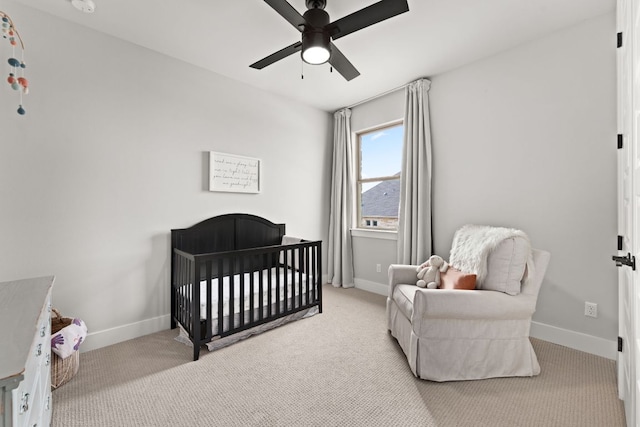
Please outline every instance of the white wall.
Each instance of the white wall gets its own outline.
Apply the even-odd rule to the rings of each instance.
[[[404,115],[405,97],[404,90],[397,90],[393,92],[356,106],[352,108],[351,126],[353,132],[361,132],[382,125],[392,123],[403,119]]]
[[[617,275],[611,257],[616,251],[616,127],[615,16],[611,13],[486,59],[431,78],[430,103],[434,164],[433,179],[433,217],[435,253],[448,256],[454,230],[466,223],[479,223],[521,228],[528,233],[534,246],[551,251],[551,262],[539,297],[532,334],[573,346],[571,340],[584,337],[582,349],[614,357],[617,332]],[[359,251],[359,241],[354,242],[356,266],[364,266],[376,248],[373,239],[367,239],[366,251]],[[583,316],[585,300],[598,304],[599,317],[595,319]],[[356,277],[364,277],[371,266],[366,265],[365,270],[356,268]],[[387,241],[380,241],[380,251],[390,252]],[[387,101],[380,108],[390,108]]]
[[[617,274],[610,256],[616,252],[616,87],[614,34],[615,22],[613,13],[592,20],[498,56],[433,78],[430,94],[434,144],[434,228],[435,252],[448,250],[455,229],[464,222],[501,224],[526,230],[534,246],[551,251],[551,263],[540,295],[534,321],[614,341],[617,336]],[[595,319],[584,316],[584,301],[598,303],[599,317]]]
[[[186,227],[215,215],[233,212],[250,212],[287,225],[287,233],[311,239],[327,239],[332,123],[328,113],[284,99],[159,54],[13,3],[8,11],[26,42],[26,77],[31,81],[31,93],[25,97],[26,117],[16,114],[18,99],[6,83],[0,87],[0,281],[51,274],[57,275],[53,299],[63,314],[84,318],[91,333],[84,350],[169,327],[169,229]],[[261,158],[263,167],[261,195],[208,192],[208,150]],[[1,41],[0,56],[8,54],[8,43]]]

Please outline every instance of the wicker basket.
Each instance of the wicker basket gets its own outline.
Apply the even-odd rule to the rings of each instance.
[[[75,351],[71,355],[64,359],[60,358],[57,354],[51,351],[51,389],[54,390],[71,380],[76,374],[79,368],[79,351]],[[71,324],[74,319],[62,317],[59,311],[56,308],[52,309],[51,324],[51,335],[55,334],[63,328]]]

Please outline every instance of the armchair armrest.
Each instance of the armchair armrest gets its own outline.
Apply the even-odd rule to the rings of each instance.
[[[416,270],[417,266],[413,265],[395,264],[390,265],[388,270],[389,290],[388,297],[391,298],[393,294],[394,287],[399,284],[410,284],[415,285],[417,282],[417,272]]]
[[[531,295],[521,294],[513,296],[501,292],[486,290],[457,290],[435,289],[419,289],[415,295],[413,306],[413,316],[412,323],[421,319],[435,318],[442,319],[459,319],[506,320],[527,319],[531,317],[535,311],[536,297]]]

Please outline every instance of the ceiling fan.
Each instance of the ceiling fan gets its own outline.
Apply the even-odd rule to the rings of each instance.
[[[302,33],[302,40],[292,44],[250,65],[253,69],[261,69],[301,50],[302,60],[310,64],[322,64],[328,61],[348,82],[361,74],[332,42],[332,41],[374,24],[405,12],[409,10],[407,0],[382,0],[331,23],[328,13],[324,9],[326,5],[326,0],[306,0],[307,11],[301,16],[286,0],[263,0],[268,4],[278,13]]]

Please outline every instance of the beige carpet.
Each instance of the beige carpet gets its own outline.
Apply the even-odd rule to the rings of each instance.
[[[165,331],[112,346],[81,354],[80,370],[74,379],[54,392],[53,425],[57,427],[124,426],[458,426],[581,426],[625,426],[623,406],[617,397],[615,362],[538,340],[532,340],[543,372],[535,378],[513,378],[447,383],[434,383],[416,379],[410,371],[403,353],[386,330],[384,297],[353,289],[342,290],[324,286],[324,314],[300,320],[211,353],[203,350],[199,362],[191,361],[191,349],[173,340],[177,331]]]

